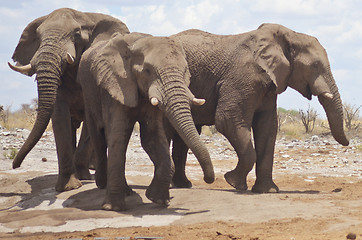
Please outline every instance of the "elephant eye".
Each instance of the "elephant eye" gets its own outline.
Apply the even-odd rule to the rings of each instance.
[[[314,69],[318,69],[320,66],[320,62],[318,61],[314,62],[313,62],[312,66]]]
[[[74,36],[75,40],[77,40],[81,39],[81,33],[80,32],[76,32]]]
[[[81,39],[81,33],[80,29],[76,29],[78,30],[75,30],[74,35],[74,39],[77,41]]]

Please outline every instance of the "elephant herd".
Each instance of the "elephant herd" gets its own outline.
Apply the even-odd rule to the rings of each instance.
[[[125,173],[126,150],[135,122],[140,124],[141,144],[155,166],[154,177],[146,192],[146,197],[157,204],[167,205],[170,199],[169,186],[188,188],[192,186],[184,171],[189,147],[198,160],[203,171],[205,182],[212,183],[215,178],[211,158],[199,134],[203,125],[215,125],[217,130],[227,138],[235,150],[238,158],[237,167],[225,174],[226,181],[237,190],[243,191],[248,189],[246,177],[256,163],[256,181],[251,191],[259,193],[278,192],[279,190],[272,177],[273,159],[277,130],[277,95],[285,91],[288,86],[296,90],[308,99],[317,96],[326,113],[333,137],[342,145],[350,144],[343,130],[343,111],[340,95],[332,75],[326,51],[315,37],[295,32],[278,24],[263,24],[257,30],[235,35],[217,35],[198,30],[189,30],[167,37],[157,37],[142,33],[130,32],[125,24],[119,20],[104,14],[81,12],[71,9],[58,9],[48,15],[35,19],[24,29],[12,58],[16,64],[8,64],[13,70],[29,76],[36,74],[38,93],[38,107],[37,118],[29,136],[13,161],[13,168],[17,168],[41,137],[51,118],[56,144],[59,172],[55,191],[64,191],[81,187],[81,179],[90,179],[89,166],[91,160],[95,162],[95,178],[98,188],[106,188],[106,194],[102,209],[120,211],[126,210],[125,197],[133,191],[127,184]],[[76,131],[83,124],[80,140],[76,140]],[[173,150],[170,155],[170,142]]]

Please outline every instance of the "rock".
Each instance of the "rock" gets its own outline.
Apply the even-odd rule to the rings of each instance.
[[[316,135],[315,135],[311,137],[311,141],[314,142],[319,141],[319,137]]]
[[[332,191],[332,192],[337,193],[342,191],[342,188],[337,188]]]
[[[350,233],[346,236],[346,240],[347,239],[355,240],[357,236],[356,235],[355,233]]]

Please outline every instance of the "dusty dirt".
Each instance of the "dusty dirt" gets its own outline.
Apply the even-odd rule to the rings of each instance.
[[[161,207],[150,202],[145,196],[145,190],[149,183],[153,174],[153,166],[140,146],[137,133],[133,135],[127,155],[127,180],[136,193],[126,199],[129,210],[121,213],[99,210],[105,191],[96,188],[94,181],[83,181],[83,186],[77,190],[61,193],[55,192],[54,187],[56,181],[57,163],[53,137],[51,133],[47,133],[25,160],[21,168],[16,170],[11,170],[11,161],[5,155],[10,153],[11,148],[20,146],[28,132],[21,130],[10,132],[0,128],[0,238],[9,239],[215,239],[246,239],[250,240],[273,239],[346,239],[362,239],[362,163],[361,140],[353,139],[350,146],[342,147],[329,137],[312,137],[303,141],[279,139],[276,147],[274,173],[274,180],[281,190],[278,194],[254,194],[249,191],[242,193],[236,191],[225,182],[223,174],[232,169],[236,163],[236,156],[228,142],[221,136],[203,137],[211,153],[217,178],[214,184],[209,185],[203,182],[200,168],[193,155],[189,154],[187,173],[194,186],[192,189],[170,189],[172,198],[169,208]],[[253,185],[256,173],[251,172],[248,179],[249,187]]]

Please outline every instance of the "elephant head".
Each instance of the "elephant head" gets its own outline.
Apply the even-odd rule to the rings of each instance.
[[[29,136],[14,160],[13,164],[13,168],[19,167],[27,154],[33,148],[40,138],[45,130],[51,117],[57,94],[57,89],[67,80],[75,81],[78,65],[82,54],[91,44],[109,37],[115,32],[119,32],[123,34],[130,32],[125,24],[117,19],[106,15],[94,13],[85,13],[70,9],[58,9],[48,15],[36,19],[29,24],[23,32],[13,55],[12,59],[16,62],[16,66],[8,65],[14,70],[29,76],[36,74],[36,78],[38,90],[38,111],[36,121],[32,130]]]
[[[105,45],[98,55],[93,55],[91,68],[96,75],[97,83],[101,88],[106,90],[109,94],[121,104],[130,107],[136,107],[140,98],[145,98],[149,100],[151,104],[158,107],[165,115],[176,130],[193,152],[199,161],[204,173],[204,181],[211,184],[214,180],[214,173],[213,168],[209,154],[198,133],[192,119],[191,112],[191,104],[202,105],[206,100],[195,98],[188,88],[190,81],[190,75],[185,54],[181,46],[169,38],[165,37],[155,37],[148,35],[136,33],[132,33],[127,35],[116,35]]]
[[[345,134],[343,127],[343,111],[342,104],[339,92],[331,71],[326,51],[321,45],[316,38],[305,34],[295,32],[283,26],[275,24],[263,24],[254,32],[256,37],[254,56],[257,63],[268,75],[275,85],[278,94],[283,92],[288,86],[296,90],[311,101],[312,95],[317,96],[326,113],[333,137],[342,145],[346,146],[350,143]]]

